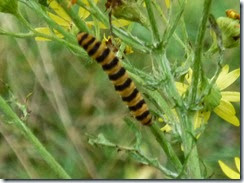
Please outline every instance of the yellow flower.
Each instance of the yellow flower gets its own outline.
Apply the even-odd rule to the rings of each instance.
[[[107,39],[104,33],[104,37],[103,41],[106,45],[108,47],[114,52],[116,53],[118,50],[120,46],[121,48],[122,42],[120,38],[116,38],[112,39],[112,36],[108,36]],[[132,48],[133,47],[127,46],[129,45],[124,45],[122,49],[123,51],[124,49],[124,54],[128,55],[129,54],[133,53],[134,52]]]
[[[48,11],[48,16],[55,22],[59,25],[61,26],[68,31],[71,31],[74,26],[74,24],[69,16],[65,11],[59,4],[56,0],[48,0],[49,4],[49,7],[56,13],[54,14]],[[81,19],[85,20],[89,17],[90,13],[90,12],[85,9],[81,7],[79,7],[78,14]],[[130,22],[125,20],[119,19],[116,20],[111,22],[113,25],[119,27],[125,26],[129,24]],[[37,31],[44,34],[50,35],[53,32],[47,27],[41,27],[34,29]],[[44,38],[40,37],[36,37],[36,40],[39,41],[48,41],[49,39]],[[90,27],[94,25],[94,22],[92,21],[86,21],[87,26]],[[63,35],[58,32],[59,31],[54,31],[55,35],[59,37],[59,38],[63,38]],[[105,25],[100,22],[98,23],[101,29],[107,29],[107,27]],[[89,7],[89,4],[87,0],[82,1]],[[94,0],[95,3],[99,2],[97,1],[99,0]]]
[[[167,9],[171,8],[170,7],[171,2],[170,1],[172,0],[165,0],[165,4]],[[146,6],[144,2],[143,4],[144,8]]]
[[[55,22],[59,25],[61,26],[68,31],[70,31],[74,25],[71,18],[69,16],[65,11],[59,4],[56,0],[48,0],[49,6],[55,13],[55,14],[48,12],[48,16]],[[80,18],[82,19],[86,19],[90,14],[88,11],[81,7],[80,6],[78,13]],[[34,29],[41,33],[43,33],[49,35],[52,33],[50,29],[47,27],[41,27]],[[47,41],[48,39],[40,37],[36,37],[36,40],[39,41]],[[56,31],[55,30],[55,35],[62,39],[63,35]],[[85,2],[89,7],[89,4],[86,0]],[[88,25],[89,27],[89,23],[87,23]],[[97,2],[97,0],[94,1]]]
[[[240,102],[240,92],[230,91],[222,91],[225,89],[237,80],[240,75],[240,69],[237,69],[233,71],[229,72],[229,66],[227,65],[225,65],[222,70],[220,74],[217,79],[216,84],[219,89],[220,89],[222,97],[220,103],[214,110],[215,113],[223,119],[232,124],[236,126],[239,126],[240,124],[239,119],[235,116],[236,112],[233,106],[230,102]]]
[[[172,131],[172,126],[174,125],[169,124],[165,124],[167,125],[163,125],[165,126],[160,129],[160,130],[167,133]],[[178,115],[177,117],[177,113],[175,109],[171,109],[172,112],[176,118],[177,123],[179,120]],[[159,122],[163,122],[165,121],[161,118],[159,118],[158,120]],[[163,115],[164,119],[168,120],[168,117],[165,115]],[[173,128],[173,132],[174,134],[174,130]]]
[[[220,117],[226,121],[234,125],[235,126],[239,126],[240,124],[239,120],[236,116],[236,112],[235,109],[231,103],[232,102],[240,102],[240,92],[232,91],[222,91],[225,89],[237,80],[240,75],[240,69],[237,69],[233,71],[229,72],[229,66],[225,65],[223,68],[216,81],[217,89],[221,90],[220,91],[221,97],[219,105],[212,110]],[[201,116],[201,119],[197,118],[196,118],[195,122],[194,127],[199,127],[202,123],[204,120],[206,123],[210,116],[210,111],[205,112],[205,111],[198,111],[195,116]],[[176,86],[180,94],[183,95],[186,91],[189,85],[190,84],[179,83],[181,82],[176,82]],[[186,77],[187,83],[191,83],[191,77],[192,71],[190,68],[189,72]],[[200,115],[199,112],[201,113]]]
[[[170,0],[165,0],[166,7],[169,8],[170,8]]]
[[[232,169],[220,160],[218,161],[219,165],[226,176],[227,176],[231,179],[240,179],[240,159],[239,157],[235,157],[235,163],[237,170],[238,171],[236,171]]]
[[[169,124],[167,124],[159,130],[161,130],[161,131],[169,133],[167,132],[169,132],[173,129],[172,128]]]

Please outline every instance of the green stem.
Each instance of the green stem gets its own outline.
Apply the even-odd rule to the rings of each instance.
[[[44,12],[42,8],[41,8],[39,4],[32,0],[28,2],[30,3],[30,4],[34,9],[37,14],[43,17],[43,18],[47,23],[47,24],[55,30],[56,30],[64,36],[64,39],[71,43],[76,44],[77,44],[77,42],[76,38],[72,35],[66,30],[61,26],[59,25],[50,18],[45,11]],[[34,30],[33,30],[33,32],[38,32]],[[25,18],[24,20],[26,21]]]
[[[15,33],[7,32],[4,30],[0,29],[0,35],[4,35],[18,38],[22,38],[35,37],[35,34],[31,32],[27,33]]]
[[[169,25],[169,23],[164,14],[162,10],[158,4],[153,0],[152,2],[154,6],[159,13],[162,18],[162,19],[165,25],[166,24],[168,27]],[[173,35],[174,39],[179,42],[179,43],[183,48],[187,49],[187,46],[185,44],[180,38],[176,32],[174,32]]]
[[[166,47],[171,37],[174,33],[176,28],[179,23],[181,17],[183,13],[185,8],[186,0],[182,0],[184,1],[182,2],[181,3],[180,9],[177,14],[172,16],[171,14],[171,17],[175,17],[174,20],[170,21],[173,23],[169,23],[164,33],[162,41],[161,41],[157,47],[158,50],[162,50],[166,49]]]
[[[54,35],[50,35],[39,32],[34,29],[29,23],[20,13],[16,15],[20,22],[22,22],[24,26],[32,32],[34,33],[21,34],[19,33],[9,33],[0,30],[0,34],[12,36],[19,38],[24,38],[25,36],[34,37],[41,37],[56,41],[66,45],[68,47],[74,50],[77,50],[77,53],[79,53],[79,55],[83,57],[87,60],[91,59],[88,57],[85,51],[77,45],[77,41],[71,36],[58,25],[54,22],[47,16],[42,11],[37,5],[33,4],[32,4],[38,11],[50,25],[55,26],[53,27],[63,33],[66,37],[66,39],[61,39]]]
[[[162,147],[167,156],[174,166],[177,172],[180,173],[182,170],[182,165],[180,161],[177,156],[172,147],[165,137],[164,138],[164,134],[160,130],[158,124],[154,122],[150,127],[151,132],[152,132],[160,146]]]
[[[46,149],[25,124],[24,122],[20,120],[18,116],[13,111],[3,98],[0,95],[0,112],[3,114],[7,121],[11,121],[11,124],[18,128],[25,136],[27,140],[28,140],[33,144],[36,149],[40,154],[42,157],[55,173],[61,178],[66,179],[70,179],[70,177],[66,172],[61,166]]]
[[[89,30],[89,29],[84,21],[82,21],[82,20],[78,15],[78,14],[73,11],[72,8],[68,8],[68,2],[63,0],[58,0],[58,1],[61,6],[70,17],[72,17],[72,21],[73,21],[80,31],[88,32]]]
[[[157,62],[158,64],[159,62],[160,67],[164,71],[162,71],[165,76],[166,80],[167,80],[166,83],[165,87],[168,94],[168,95],[172,97],[177,105],[178,106],[182,106],[183,104],[183,100],[182,102],[181,96],[180,96],[175,84],[174,77],[172,74],[172,73],[169,62],[164,52],[162,53],[161,54],[158,50],[156,53],[155,51],[154,57]]]
[[[185,110],[178,107],[176,109],[178,116],[180,120],[181,131],[182,133],[181,135],[182,143],[184,150],[185,161],[184,163],[186,167],[187,173],[187,178],[191,178],[198,179],[202,178],[198,155],[197,147],[195,142],[193,125],[194,119],[194,113],[190,114],[188,114]]]
[[[160,164],[157,160],[153,159],[150,158],[146,156],[139,150],[135,148],[127,147],[118,145],[113,143],[103,142],[100,141],[95,139],[94,140],[90,139],[88,140],[93,143],[93,144],[105,146],[107,147],[119,149],[121,152],[121,150],[126,151],[130,153],[134,153],[138,156],[145,161],[146,161],[147,164],[156,168],[163,172],[166,176],[170,177],[175,178],[179,175],[178,174],[169,170]]]
[[[201,22],[198,29],[198,33],[196,41],[196,48],[193,66],[193,73],[191,87],[189,92],[189,96],[188,101],[189,99],[189,104],[193,104],[194,105],[196,101],[198,87],[199,83],[200,75],[202,67],[202,63],[201,62],[202,56],[203,40],[205,33],[207,25],[207,21],[209,16],[210,9],[212,0],[206,0],[204,1],[204,5]]]
[[[211,89],[216,82],[217,79],[221,71],[222,67],[223,59],[224,55],[224,51],[223,40],[220,28],[219,28],[217,23],[212,14],[209,18],[209,21],[211,25],[211,27],[215,33],[217,38],[216,49],[218,49],[219,54],[219,58],[218,59],[216,71],[214,75],[211,80],[212,81],[205,80],[209,83],[202,93],[200,99],[199,98],[200,102],[204,97],[204,96],[208,95],[211,90]]]
[[[144,1],[146,5],[148,15],[150,23],[152,30],[154,42],[158,42],[160,41],[160,37],[157,26],[152,7],[151,0],[144,0]]]

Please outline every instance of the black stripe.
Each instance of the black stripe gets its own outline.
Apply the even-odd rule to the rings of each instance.
[[[152,118],[151,118],[145,123],[142,124],[144,125],[149,125],[151,122]]]
[[[82,42],[87,38],[89,34],[87,33],[86,33],[79,39],[81,40],[78,40],[79,45],[82,45]]]
[[[102,68],[105,70],[109,70],[113,68],[115,66],[116,66],[119,60],[117,57],[113,57],[115,58],[108,64],[103,65]]]
[[[134,106],[130,106],[129,109],[131,111],[136,111],[142,107],[144,105],[142,104],[146,104],[145,103],[144,99],[141,100],[136,104]]]
[[[104,61],[105,58],[109,55],[110,51],[109,47],[108,49],[107,47],[100,56],[96,58],[97,62],[101,62]]]
[[[135,88],[132,93],[128,96],[126,97],[122,97],[122,100],[128,102],[132,101],[137,95],[138,94],[138,90]]]
[[[132,80],[129,78],[122,84],[120,85],[115,85],[115,90],[118,91],[122,91],[131,85]]]
[[[136,119],[140,121],[141,121],[146,118],[149,114],[149,111],[148,110],[146,111],[142,114],[138,116],[136,116]]]
[[[114,81],[118,79],[124,75],[126,71],[125,70],[122,66],[121,68],[117,73],[109,75],[109,79]]]
[[[94,46],[88,53],[89,57],[90,56],[94,55],[99,48],[101,44],[101,42],[97,42]]]
[[[88,46],[92,44],[95,40],[95,38],[93,36],[92,39],[86,43],[83,47],[86,51],[88,47]]]

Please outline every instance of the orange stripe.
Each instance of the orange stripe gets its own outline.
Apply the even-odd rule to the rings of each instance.
[[[144,112],[148,110],[147,105],[144,103],[142,107],[136,111],[132,111],[132,112],[134,116],[138,116],[142,114]]]
[[[81,46],[83,47],[84,45],[90,41],[93,37],[94,36],[88,35],[88,37],[83,41]]]
[[[99,63],[102,65],[104,65],[112,61],[115,56],[115,55],[111,50],[109,54],[102,62]]]
[[[134,99],[129,102],[127,102],[128,107],[129,106],[133,106],[139,101],[142,99],[143,99],[140,93],[138,93],[136,97]]]
[[[115,65],[112,69],[104,71],[108,74],[115,74],[116,73],[120,70],[121,66],[119,61],[117,64],[118,65]]]
[[[135,88],[135,86],[133,82],[132,82],[129,87],[122,91],[118,91],[119,94],[123,97],[125,97],[132,93]]]

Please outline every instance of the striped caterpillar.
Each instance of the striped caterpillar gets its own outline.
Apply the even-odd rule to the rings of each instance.
[[[122,66],[118,58],[116,57],[114,52],[109,49],[106,45],[96,39],[96,38],[89,34],[84,32],[82,32],[77,35],[77,39],[80,46],[84,48],[87,52],[90,57],[94,59],[102,66],[103,70],[107,73],[109,78],[113,84],[117,92],[118,92],[122,99],[127,105],[132,115],[139,121],[144,125],[149,125],[152,121],[152,117],[144,100],[141,94],[137,89],[133,81],[129,77],[126,71]]]
[[[234,19],[240,20],[240,14],[236,12],[236,11],[232,9],[228,9],[227,11],[226,9],[226,13],[227,17]]]

